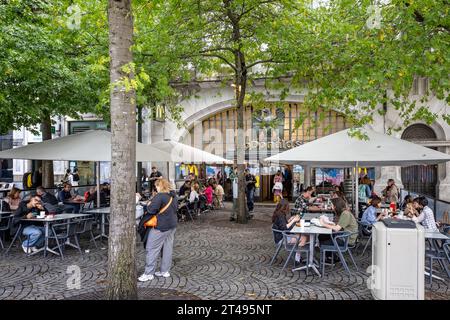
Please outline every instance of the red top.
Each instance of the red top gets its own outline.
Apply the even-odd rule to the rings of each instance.
[[[213,198],[213,190],[211,186],[208,186],[204,191],[205,197],[206,195],[207,203],[208,204],[212,204]]]

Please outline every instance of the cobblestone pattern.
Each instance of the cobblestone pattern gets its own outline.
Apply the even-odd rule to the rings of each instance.
[[[336,300],[359,299],[373,299],[366,285],[368,275],[365,271],[369,265],[369,253],[356,259],[361,271],[357,272],[352,269],[353,275],[349,276],[339,264],[332,269],[327,265],[325,277],[321,278],[311,272],[307,276],[305,272],[292,272],[290,266],[282,272],[281,270],[286,253],[282,252],[272,267],[268,265],[275,250],[270,227],[270,216],[273,209],[266,207],[256,207],[255,218],[246,225],[240,225],[228,221],[229,211],[215,211],[193,223],[187,222],[179,224],[175,238],[173,265],[170,278],[156,278],[151,281],[137,285],[147,292],[152,288],[165,291],[175,298],[177,292],[188,297],[197,297],[201,299],[283,299],[287,300],[318,299]],[[98,297],[95,293],[104,290],[107,273],[107,246],[105,242],[96,250],[92,244],[88,252],[81,255],[74,249],[67,249],[64,260],[52,255],[45,258],[41,256],[26,257],[20,248],[13,248],[8,257],[2,254],[0,262],[0,299],[69,299],[84,295]],[[450,299],[449,283],[435,280],[431,289],[427,284],[427,299]],[[79,289],[70,289],[67,285],[70,281],[70,276],[67,272],[67,268],[74,265],[81,269],[81,285]],[[137,265],[139,274],[143,272],[145,252],[140,242],[137,251]],[[90,244],[85,242],[83,250]]]

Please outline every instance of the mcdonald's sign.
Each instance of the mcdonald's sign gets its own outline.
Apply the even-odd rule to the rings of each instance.
[[[153,120],[160,121],[162,122],[165,121],[165,106],[163,105],[157,105],[153,110]]]

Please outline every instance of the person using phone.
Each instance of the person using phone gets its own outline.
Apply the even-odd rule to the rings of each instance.
[[[13,222],[13,226],[16,227],[20,224],[24,227],[21,234],[27,238],[22,244],[22,248],[25,253],[35,252],[39,249],[37,248],[42,246],[44,242],[44,227],[36,225],[31,221],[27,223],[26,219],[31,219],[35,218],[43,211],[47,214],[48,212],[42,204],[40,196],[35,195],[30,198],[28,202],[21,202],[19,206],[14,215]]]

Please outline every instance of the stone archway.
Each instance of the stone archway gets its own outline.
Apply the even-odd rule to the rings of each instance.
[[[438,165],[421,165],[417,166],[401,167],[401,178],[405,189],[409,191],[434,197],[436,196],[436,187],[438,183]],[[427,141],[432,141],[437,140],[437,135],[434,129],[425,124],[417,123],[406,128],[403,132],[401,138],[413,142],[418,140]]]

